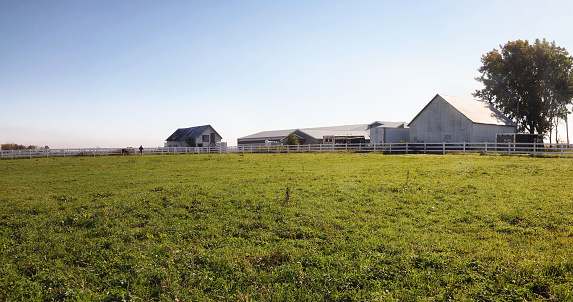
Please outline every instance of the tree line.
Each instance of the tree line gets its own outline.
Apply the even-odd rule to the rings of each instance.
[[[525,132],[542,134],[549,137],[550,142],[552,130],[556,130],[561,120],[567,122],[567,117],[573,104],[573,59],[564,47],[559,47],[555,43],[537,39],[532,45],[526,40],[511,41],[497,49],[491,51],[482,56],[481,60],[483,64],[479,69],[481,76],[475,78],[486,87],[475,91],[474,96],[487,101],[517,123],[519,132]]]
[[[48,145],[40,148],[40,147],[34,145],[30,145],[28,146],[12,143],[6,143],[0,145],[0,150],[15,150],[40,149],[49,149]]]

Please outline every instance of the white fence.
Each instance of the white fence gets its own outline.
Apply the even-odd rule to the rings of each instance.
[[[0,159],[6,159],[61,156],[73,156],[142,155],[191,154],[251,153],[294,153],[315,152],[319,153],[332,152],[349,152],[372,153],[399,154],[417,153],[432,154],[461,153],[505,154],[509,155],[516,154],[526,154],[537,155],[548,154],[560,156],[573,155],[573,145],[569,144],[517,143],[388,143],[386,144],[332,144],[310,145],[282,145],[266,146],[254,145],[207,147],[174,147],[146,148],[141,152],[135,148],[87,148],[65,149],[40,149],[6,150],[0,151]]]

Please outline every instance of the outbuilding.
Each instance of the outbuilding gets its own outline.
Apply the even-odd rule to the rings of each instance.
[[[376,122],[370,125],[370,136],[372,144],[399,143],[404,142],[409,142],[409,128],[407,122]]]
[[[165,147],[211,147],[215,146],[219,143],[221,143],[222,138],[215,130],[211,125],[205,125],[201,126],[198,126],[186,128],[180,128],[175,131],[172,135],[167,138],[165,143]]]
[[[497,133],[517,133],[517,125],[510,119],[492,106],[486,102],[480,100],[437,94],[414,118],[409,124],[410,134],[410,142],[417,143],[470,142],[495,142]]]

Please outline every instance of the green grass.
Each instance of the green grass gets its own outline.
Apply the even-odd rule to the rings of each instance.
[[[201,155],[45,158],[0,161],[0,301],[44,300],[143,301],[323,301],[492,301],[573,300],[573,159],[465,155],[295,154]]]

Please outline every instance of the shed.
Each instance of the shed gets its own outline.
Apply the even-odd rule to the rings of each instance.
[[[405,122],[377,122],[372,124],[371,125],[370,130],[371,144],[377,144],[392,143],[409,142],[409,125]]]
[[[465,142],[495,142],[497,133],[517,133],[517,125],[510,119],[492,106],[486,102],[473,99],[437,94],[414,118],[409,124],[410,130],[410,142],[418,143]]]
[[[215,130],[211,125],[204,125],[202,126],[198,126],[186,128],[180,128],[175,131],[172,135],[167,138],[165,143],[165,147],[193,147],[193,145],[197,147],[205,147],[214,146],[219,143],[221,143],[222,138]]]

